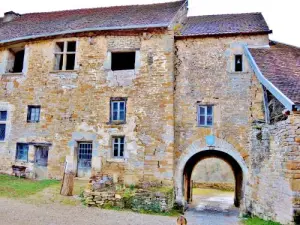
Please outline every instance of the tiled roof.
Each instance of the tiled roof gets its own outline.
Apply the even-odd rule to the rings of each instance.
[[[264,77],[265,77],[287,97],[295,104],[300,104],[300,48],[279,43],[273,42],[270,48],[258,48],[260,49],[253,48],[249,48],[249,50],[256,63]]]
[[[213,15],[188,17],[184,23],[184,25],[179,35],[177,36],[210,36],[221,35],[236,34],[267,33],[271,32],[264,18],[261,13],[245,13],[243,14],[235,14]]]
[[[35,13],[24,14],[12,21],[3,23],[0,17],[0,43],[13,41],[14,39],[18,40],[27,39],[31,36],[48,36],[53,35],[56,33],[70,33],[79,32],[79,30],[107,30],[130,29],[139,28],[162,27],[168,27],[178,11],[183,5],[185,1],[175,1],[177,2],[172,2],[148,5],[117,6],[101,8],[83,9],[51,12]]]

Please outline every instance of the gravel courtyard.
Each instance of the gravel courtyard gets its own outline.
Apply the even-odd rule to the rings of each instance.
[[[0,198],[0,225],[22,225],[26,224],[35,225],[108,225],[160,225],[172,225],[176,224],[176,218],[174,217],[159,216],[140,214],[124,211],[102,210],[98,208],[89,208],[82,206],[71,206],[56,204],[44,204],[34,205],[15,200],[3,198]]]

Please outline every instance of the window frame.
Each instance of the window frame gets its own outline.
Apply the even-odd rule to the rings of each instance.
[[[16,146],[16,153],[15,157],[16,161],[24,162],[28,162],[29,145],[28,143],[17,143]],[[22,159],[18,158],[19,154],[19,146],[22,146],[20,145],[27,146],[27,150],[26,159]]]
[[[238,72],[236,73],[241,72],[245,71],[244,70],[244,68],[243,57],[244,59],[243,54],[235,54],[234,57],[234,72]],[[240,56],[241,58],[241,70],[237,70],[237,57]]]
[[[7,62],[5,64],[3,69],[5,74],[22,74],[24,73],[26,54],[26,46],[20,46],[18,47],[12,47],[8,49],[8,52],[6,58]],[[20,71],[14,71],[15,70],[16,62],[16,55],[20,53],[21,52],[23,52],[22,57],[22,67]],[[11,59],[11,57],[12,55],[13,59]],[[10,71],[11,69],[12,71]]]
[[[110,122],[113,123],[122,123],[122,124],[126,123],[127,103],[127,99],[125,98],[111,98],[110,103]],[[117,113],[117,119],[114,119],[114,103],[116,103],[118,104]],[[120,119],[120,117],[121,111],[124,111],[124,119]],[[120,110],[120,104],[123,103],[124,103],[124,109],[125,110]]]
[[[0,125],[3,125],[4,127],[4,138],[2,139],[0,139],[0,142],[4,142],[6,139],[7,125],[8,114],[8,110],[0,110],[0,113],[5,112],[6,112],[6,118],[2,120],[1,115],[0,118]]]
[[[112,139],[112,157],[115,159],[124,159],[125,157],[125,145],[126,141],[125,140],[125,136],[113,136]],[[118,147],[117,152],[118,152],[117,156],[115,156],[115,145],[119,146]],[[123,145],[123,156],[121,156],[121,145]],[[116,138],[118,141],[119,142],[115,142]],[[121,139],[123,139],[123,144],[121,140]]]
[[[76,40],[65,40],[61,41],[57,41],[53,44],[57,45],[59,43],[63,43],[63,50],[64,51],[60,52],[55,51],[55,47],[54,50],[54,71],[73,71],[76,69],[77,57],[78,41]],[[71,70],[67,69],[67,55],[75,55],[74,60],[74,68]],[[62,55],[62,69],[56,69],[57,62],[56,59],[56,55]],[[73,51],[68,51],[68,43],[70,42],[75,42],[75,52]]]
[[[197,108],[197,123],[198,127],[213,127],[214,121],[214,105],[198,105]],[[200,121],[200,116],[204,116],[205,120],[205,124],[201,124]],[[207,121],[208,123],[208,117],[211,116],[212,118],[212,124],[208,124]],[[203,114],[201,114],[200,109],[201,107],[205,108],[205,113]],[[211,115],[209,114],[208,113],[208,107],[211,107],[212,111]]]
[[[38,123],[40,122],[41,110],[41,106],[39,105],[28,105],[27,110],[27,123]],[[31,120],[31,116],[32,112],[30,111],[33,109],[39,109],[38,118],[38,120]]]

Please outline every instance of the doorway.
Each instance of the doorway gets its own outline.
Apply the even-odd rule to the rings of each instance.
[[[92,150],[93,146],[91,142],[80,142],[78,143],[77,160],[77,177],[89,177],[91,176],[91,172],[92,154]]]
[[[48,164],[49,146],[35,146],[35,175],[37,179],[44,179],[48,177],[48,167],[47,169]]]

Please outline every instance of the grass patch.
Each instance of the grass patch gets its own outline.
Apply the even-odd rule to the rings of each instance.
[[[243,220],[243,223],[246,225],[281,225],[281,224],[276,222],[270,221],[266,221],[261,219],[257,217],[252,217],[254,218],[247,218]]]
[[[231,191],[227,191],[214,189],[196,188],[193,188],[193,195],[205,195],[203,196],[210,195],[216,195],[216,194],[218,195],[224,193],[222,194],[227,193],[235,193]]]
[[[59,184],[61,182],[54,180],[47,180],[35,181],[16,177],[2,174],[0,174],[0,197],[19,198],[23,198],[37,193],[50,186]]]

